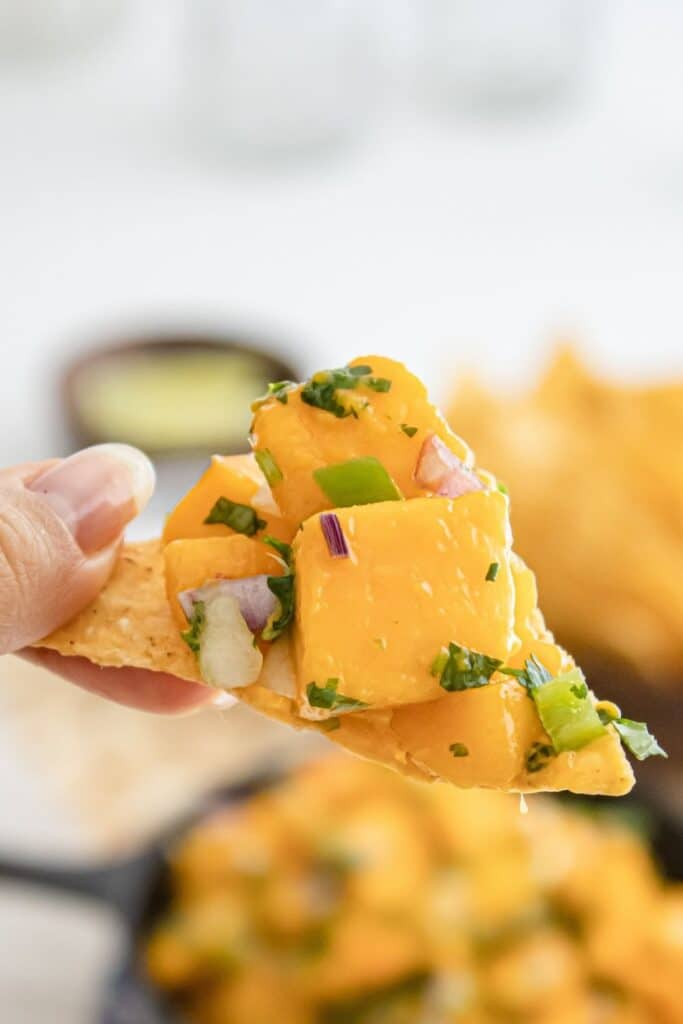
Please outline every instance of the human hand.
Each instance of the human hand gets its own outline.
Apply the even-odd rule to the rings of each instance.
[[[151,462],[140,451],[126,445],[110,444],[90,447],[66,459],[24,464],[0,470],[0,653],[18,653],[84,688],[119,702],[153,712],[179,712],[213,701],[216,693],[209,688],[168,674],[132,668],[100,668],[81,658],[64,657],[53,651],[26,648],[72,618],[94,598],[110,576],[126,525],[145,507],[154,489],[155,475]]]

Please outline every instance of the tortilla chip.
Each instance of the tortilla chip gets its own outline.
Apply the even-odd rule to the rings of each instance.
[[[112,576],[96,600],[77,617],[36,645],[67,655],[84,657],[100,666],[118,667],[127,666],[170,673],[184,679],[202,683],[196,659],[180,636],[166,596],[161,541],[125,545]],[[413,760],[392,727],[392,708],[353,712],[325,722],[309,721],[298,716],[295,700],[285,693],[294,689],[288,638],[284,637],[268,650],[259,682],[231,692],[262,714],[298,729],[317,731],[348,751],[425,782],[437,778],[431,769]],[[631,788],[633,777],[616,735],[608,735],[584,750],[557,757],[540,777],[519,778],[514,791],[531,792],[566,788],[576,792],[621,794]]]
[[[94,602],[69,623],[35,645],[54,650],[63,655],[84,657],[100,666],[115,667],[127,666],[166,672],[191,681],[202,682],[196,658],[181,638],[165,592],[162,547],[159,539],[147,542],[125,545],[110,580]],[[332,731],[320,724],[300,718],[292,699],[257,683],[232,692],[258,712],[296,728],[317,731],[353,753],[390,766],[406,774],[423,779],[427,777],[424,772],[411,766],[390,729],[389,712],[371,711],[340,717],[338,729]],[[267,658],[263,677],[268,678]]]
[[[69,623],[35,645],[54,650],[63,655],[82,656],[101,666],[114,667],[128,666],[166,672],[187,680],[202,682],[195,657],[181,638],[171,612],[165,590],[161,541],[155,540],[142,543],[125,545],[108,582],[95,601]]]

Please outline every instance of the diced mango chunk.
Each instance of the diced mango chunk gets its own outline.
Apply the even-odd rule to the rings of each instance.
[[[392,717],[392,730],[414,763],[439,777],[464,787],[474,786],[506,789],[513,788],[523,772],[527,754],[532,744],[543,732],[536,710],[524,687],[512,679],[479,688],[445,695],[437,700],[414,706],[396,709]]]
[[[330,504],[313,477],[313,470],[363,456],[373,456],[381,462],[406,498],[423,496],[426,492],[417,485],[413,475],[421,447],[428,434],[437,434],[460,459],[471,461],[471,454],[466,444],[451,431],[436,408],[429,402],[424,385],[399,362],[379,356],[367,356],[353,360],[350,366],[369,365],[374,376],[388,379],[392,385],[388,392],[377,392],[361,386],[356,390],[338,393],[368,403],[366,407],[358,409],[357,416],[337,417],[328,411],[305,404],[301,397],[301,386],[288,392],[286,404],[274,397],[261,404],[255,414],[252,430],[255,448],[270,450],[284,478],[273,486],[274,496],[284,515],[297,524],[316,512],[329,508]]]
[[[283,520],[269,492],[265,480],[252,454],[232,456],[222,456],[214,455],[208,468],[196,484],[181,500],[167,518],[162,538],[164,545],[178,539],[201,538],[224,538],[232,535],[233,531],[223,523],[207,524],[205,520],[218,499],[223,496],[234,502],[254,507],[266,525],[260,533],[260,537],[268,533],[280,539],[290,541],[294,529]]]
[[[498,492],[479,491],[454,500],[434,497],[338,509],[336,513],[351,551],[350,558],[331,558],[317,515],[306,521],[294,541],[297,582],[295,647],[300,713],[324,718],[325,710],[311,709],[305,691],[311,681],[322,687],[330,679],[338,680],[338,693],[373,707],[392,706],[429,700],[444,695],[438,680],[429,669],[442,648],[452,642],[502,660],[509,659],[520,645],[514,631],[514,590],[509,565],[509,533],[506,498]],[[491,562],[500,565],[495,582],[485,580]]]
[[[187,628],[187,620],[177,598],[178,593],[201,586],[208,581],[222,578],[233,579],[262,574],[281,575],[283,567],[271,549],[258,540],[237,534],[225,537],[210,537],[174,540],[164,548],[164,558],[166,590],[173,614],[181,629]]]

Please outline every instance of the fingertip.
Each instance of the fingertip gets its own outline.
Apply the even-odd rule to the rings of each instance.
[[[92,693],[129,707],[157,714],[171,715],[187,713],[212,704],[215,698],[215,692],[207,686],[165,673],[130,667],[105,667],[96,665],[82,657],[64,656],[55,651],[42,648],[32,648],[19,651],[21,657]]]

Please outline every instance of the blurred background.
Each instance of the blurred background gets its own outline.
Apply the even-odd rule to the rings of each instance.
[[[378,351],[406,361],[427,383],[453,423],[512,491],[513,526],[522,552],[539,572],[541,600],[550,624],[635,716],[665,723],[669,748],[678,735],[682,662],[683,290],[683,8],[675,4],[569,0],[114,0],[0,0],[0,416],[0,459],[3,464],[66,453],[79,444],[113,437],[141,444],[156,456],[160,490],[133,535],[154,536],[166,512],[196,477],[211,451],[240,451],[248,423],[239,412],[268,379],[303,374]],[[7,853],[66,861],[102,858],[136,848],[219,784],[307,756],[309,744],[243,711],[162,722],[99,702],[9,658],[0,665],[0,846]],[[114,918],[93,906],[1,884],[0,893],[2,1017],[14,1024],[92,1024],[122,940]],[[658,775],[643,773],[673,814],[680,813],[680,750]]]

